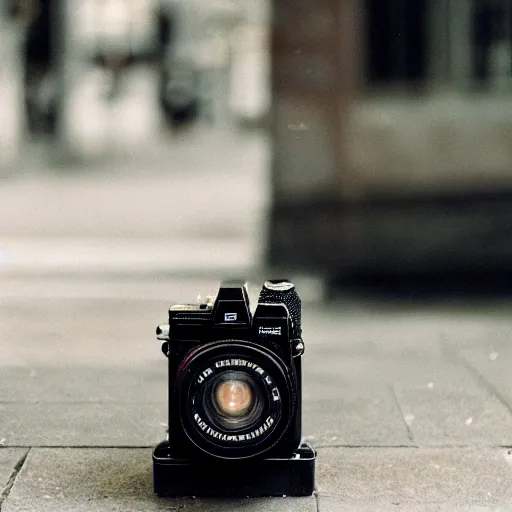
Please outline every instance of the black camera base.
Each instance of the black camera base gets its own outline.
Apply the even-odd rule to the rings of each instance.
[[[187,459],[176,459],[169,456],[169,442],[165,441],[156,446],[153,452],[153,474],[154,490],[159,496],[174,497],[232,497],[297,496],[310,496],[314,490],[316,452],[307,444],[303,444],[297,449],[292,458],[283,459],[275,458],[239,461],[202,461]]]

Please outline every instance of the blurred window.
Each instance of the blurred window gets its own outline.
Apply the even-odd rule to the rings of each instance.
[[[367,18],[366,30],[367,34],[367,54],[366,59],[368,80],[373,84],[384,82],[410,82],[424,79],[426,74],[426,0],[366,0],[366,6],[365,10]]]
[[[511,33],[512,17],[511,0],[473,0],[471,7],[471,18],[470,35],[471,57],[470,70],[471,76],[476,84],[483,86],[491,85],[501,79],[512,79],[512,55],[511,51],[512,41]]]
[[[512,90],[512,0],[421,0],[365,0],[366,34],[366,77],[370,86],[418,83],[422,82],[448,84],[463,88],[486,87],[504,85]]]

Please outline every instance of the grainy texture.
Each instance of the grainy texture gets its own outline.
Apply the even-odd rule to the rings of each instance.
[[[69,449],[33,449],[30,454],[9,497],[4,512],[18,512],[26,510],[51,511],[85,510],[100,511],[135,510],[146,511],[175,510],[192,510],[229,511],[264,510],[270,512],[314,512],[316,508],[314,497],[306,498],[279,498],[255,500],[169,499],[156,497],[152,492],[151,453],[150,449]]]
[[[455,507],[486,506],[502,506],[512,503],[512,477],[511,456],[506,449],[406,448],[399,449],[377,448],[352,449],[334,448],[319,450],[317,483],[320,495],[339,497],[341,501],[362,505],[423,504],[443,504]]]

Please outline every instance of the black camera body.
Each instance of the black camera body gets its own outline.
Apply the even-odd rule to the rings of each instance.
[[[164,341],[162,349],[169,361],[169,414],[167,439],[158,445],[153,452],[154,492],[164,496],[213,496],[232,497],[293,495],[298,496],[311,495],[314,489],[314,466],[316,455],[310,446],[302,442],[301,417],[301,358],[305,348],[301,335],[301,301],[292,283],[284,280],[266,282],[262,288],[255,311],[251,312],[246,284],[242,282],[223,282],[215,299],[208,299],[199,304],[173,305],[169,310],[169,323],[157,328],[157,337]]]

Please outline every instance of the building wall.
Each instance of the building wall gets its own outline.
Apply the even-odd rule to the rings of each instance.
[[[410,82],[400,79],[379,83],[368,81],[368,41],[365,0],[322,0],[318,3],[281,0],[274,3],[273,64],[274,203],[271,218],[269,261],[273,264],[310,269],[334,276],[362,274],[424,275],[512,270],[512,246],[505,241],[512,239],[512,135],[512,68],[504,65],[511,56],[504,39],[489,49],[490,78],[477,84],[473,77],[471,28],[472,0],[433,0],[425,14],[426,32],[425,76]]]
[[[512,41],[509,34],[491,44],[488,50],[489,77],[484,87],[477,87],[472,68],[472,53],[475,49],[472,32],[474,7],[477,1],[483,3],[489,0],[436,0],[428,4],[425,15],[426,39],[426,75],[419,89],[412,92],[406,88],[411,84],[400,82],[380,83],[372,92],[362,81],[357,98],[352,104],[345,122],[347,167],[343,195],[348,198],[392,193],[397,195],[454,194],[502,189],[512,186]],[[359,44],[363,46],[368,43],[360,32]],[[507,2],[503,0],[501,7],[511,9]],[[367,69],[371,68],[372,62],[366,62]]]
[[[448,92],[413,98],[393,98],[387,97],[361,98],[353,103],[348,117],[345,143],[347,164],[342,191],[343,197],[347,199],[363,199],[367,196],[401,196],[448,195],[495,191],[512,187],[512,96],[468,95]]]

